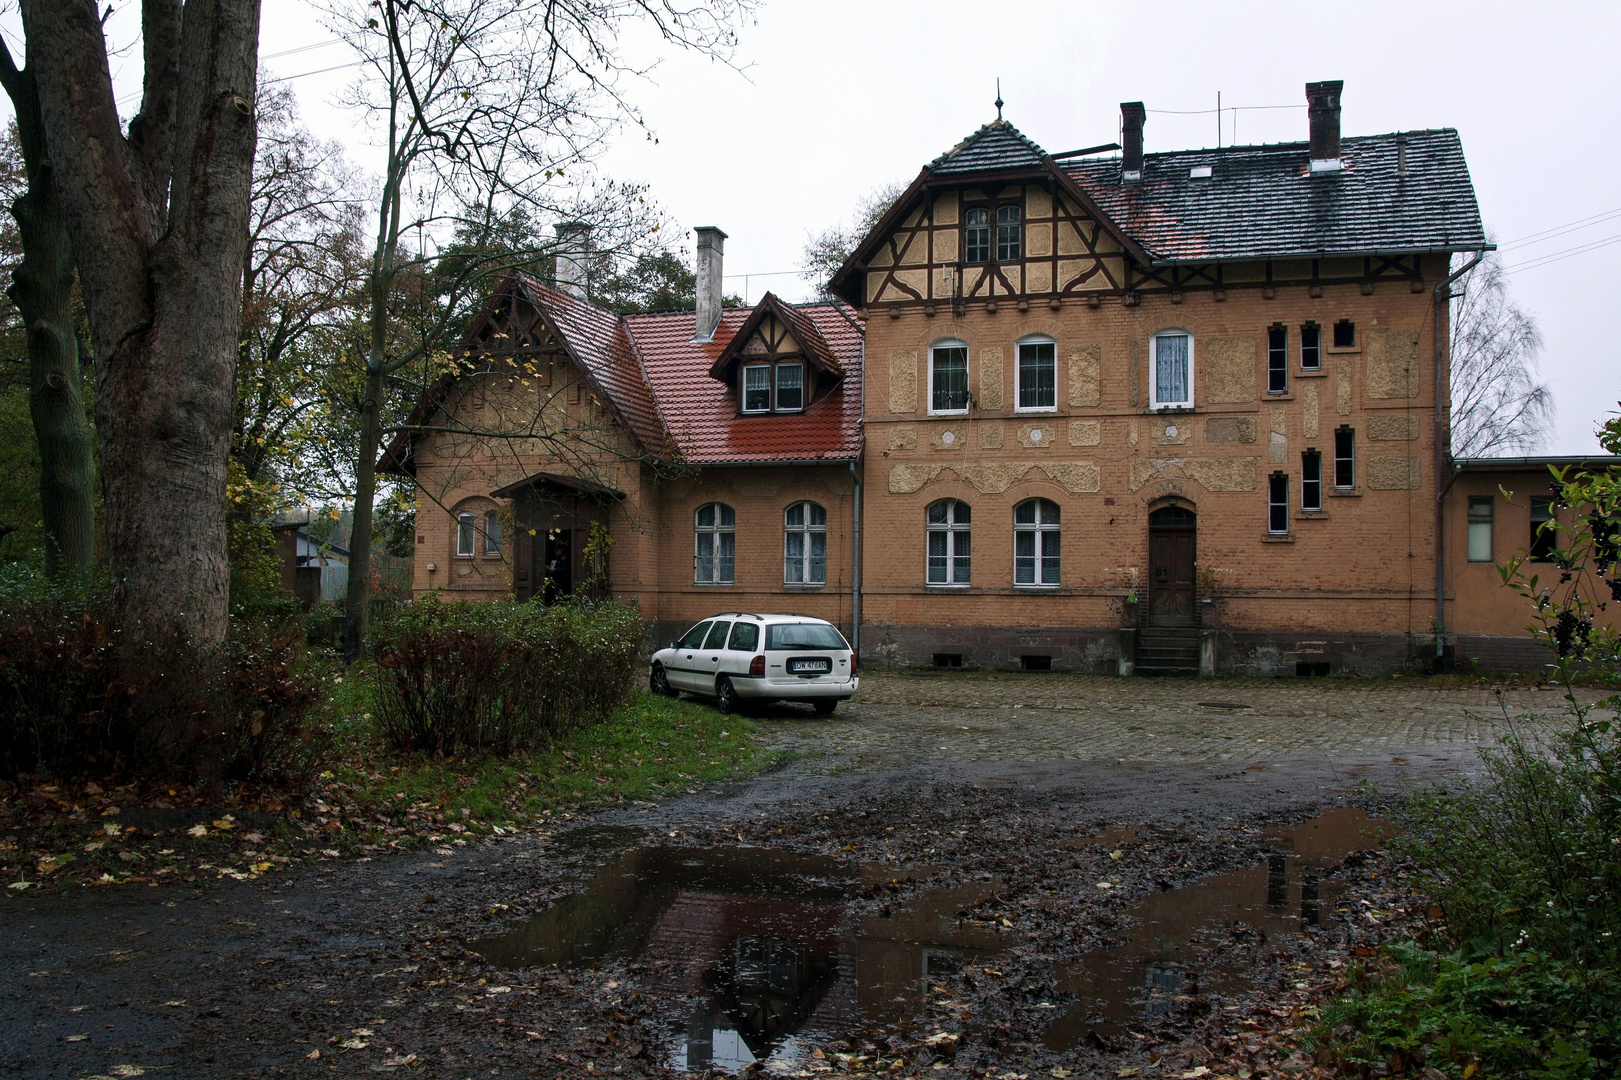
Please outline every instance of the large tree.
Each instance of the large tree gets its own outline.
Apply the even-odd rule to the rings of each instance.
[[[1542,448],[1553,425],[1552,390],[1538,378],[1542,338],[1534,318],[1513,302],[1498,255],[1489,253],[1464,279],[1453,321],[1451,357],[1451,452],[1456,459],[1508,453],[1528,453]]]
[[[203,646],[223,640],[227,628],[226,481],[253,154],[259,0],[142,0],[142,105],[125,131],[118,114],[101,19],[94,0],[21,0],[29,68],[34,71],[51,162],[87,309],[96,375],[95,411],[102,458],[108,556],[119,620],[127,631],[160,638],[183,634]]]
[[[359,327],[358,441],[345,652],[355,658],[367,633],[376,464],[391,389],[413,371],[423,380],[448,369],[446,356],[469,297],[487,291],[491,279],[560,253],[578,255],[581,233],[566,227],[526,251],[495,242],[520,214],[526,222],[587,223],[596,254],[627,250],[658,227],[639,189],[595,179],[589,168],[620,124],[640,122],[625,93],[625,79],[639,73],[620,48],[620,34],[633,26],[650,27],[661,43],[724,55],[734,44],[733,24],[749,0],[702,0],[689,5],[663,0],[336,0],[330,9],[333,30],[351,44],[367,71],[353,99],[368,114],[384,154],[364,317]],[[432,274],[441,254],[456,260],[453,272]],[[419,291],[431,281],[431,299]]]
[[[14,106],[16,143],[24,173],[22,189],[10,203],[20,254],[6,293],[16,306],[25,329],[29,364],[29,410],[39,458],[38,493],[43,533],[44,569],[49,577],[85,580],[95,566],[95,471],[91,432],[83,396],[84,381],[74,314],[74,267],[63,208],[58,198],[33,66],[17,67],[5,42],[0,40],[0,82]]]

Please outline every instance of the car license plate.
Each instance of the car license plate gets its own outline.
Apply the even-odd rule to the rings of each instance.
[[[798,674],[828,673],[831,669],[831,662],[826,659],[805,659],[790,661],[789,671]]]

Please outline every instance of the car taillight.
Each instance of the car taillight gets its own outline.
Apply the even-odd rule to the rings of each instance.
[[[751,661],[749,671],[749,677],[763,678],[765,674],[766,657],[763,655],[757,655]]]
[[[850,652],[849,662],[850,674],[855,675],[857,671],[858,658],[854,652]]]

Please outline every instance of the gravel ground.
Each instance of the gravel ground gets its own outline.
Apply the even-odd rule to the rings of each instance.
[[[1378,811],[1384,794],[1412,784],[1445,783],[1473,767],[1478,744],[1494,738],[1502,714],[1490,692],[1346,683],[1187,682],[975,675],[866,677],[861,698],[825,723],[783,706],[767,715],[768,739],[797,756],[772,773],[667,802],[564,820],[545,830],[418,854],[327,864],[212,890],[132,888],[7,897],[0,935],[0,1071],[25,1076],[344,1076],[381,1071],[433,1077],[663,1075],[682,1052],[698,1062],[690,1034],[706,997],[733,1005],[744,951],[693,960],[702,943],[809,941],[792,957],[802,1001],[766,1003],[796,1035],[773,1043],[771,1071],[869,1074],[1187,1076],[1297,1074],[1312,1069],[1288,1037],[1352,958],[1386,933],[1393,867],[1367,841],[1313,848],[1307,833],[1279,834],[1336,807]],[[1092,1001],[1111,955],[1127,960],[1147,919],[1178,919],[1185,945],[1147,1010]],[[582,923],[528,931],[538,942],[603,929],[618,942],[566,966],[498,967],[475,950],[571,896]],[[1276,911],[1181,903],[1220,887],[1269,889],[1267,855],[1291,850]],[[657,873],[710,873],[706,859],[730,866],[740,898],[699,904],[734,887],[651,883]],[[1555,708],[1555,694],[1516,691],[1508,709]],[[1301,921],[1302,887],[1320,890],[1321,926]],[[891,956],[914,966],[884,971]]]

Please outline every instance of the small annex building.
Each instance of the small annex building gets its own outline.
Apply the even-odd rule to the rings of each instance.
[[[1497,666],[1540,664],[1516,597],[1472,560],[1493,462],[1453,462],[1449,455],[1449,294],[1460,268],[1489,248],[1458,133],[1448,128],[1341,138],[1338,81],[1307,84],[1308,138],[1296,143],[1163,152],[1145,150],[1143,103],[1121,105],[1121,144],[1053,155],[999,117],[923,167],[830,283],[834,301],[793,306],[768,293],[753,308],[721,308],[722,231],[697,229],[697,310],[619,318],[590,303],[572,260],[560,259],[556,284],[513,276],[469,332],[461,368],[425,399],[380,465],[415,477],[419,498],[415,589],[469,599],[542,598],[590,588],[637,601],[655,641],[720,610],[797,611],[839,623],[869,661],[1121,672],[1278,674],[1383,673],[1466,654]],[[1494,506],[1496,558],[1517,530],[1518,502]]]

